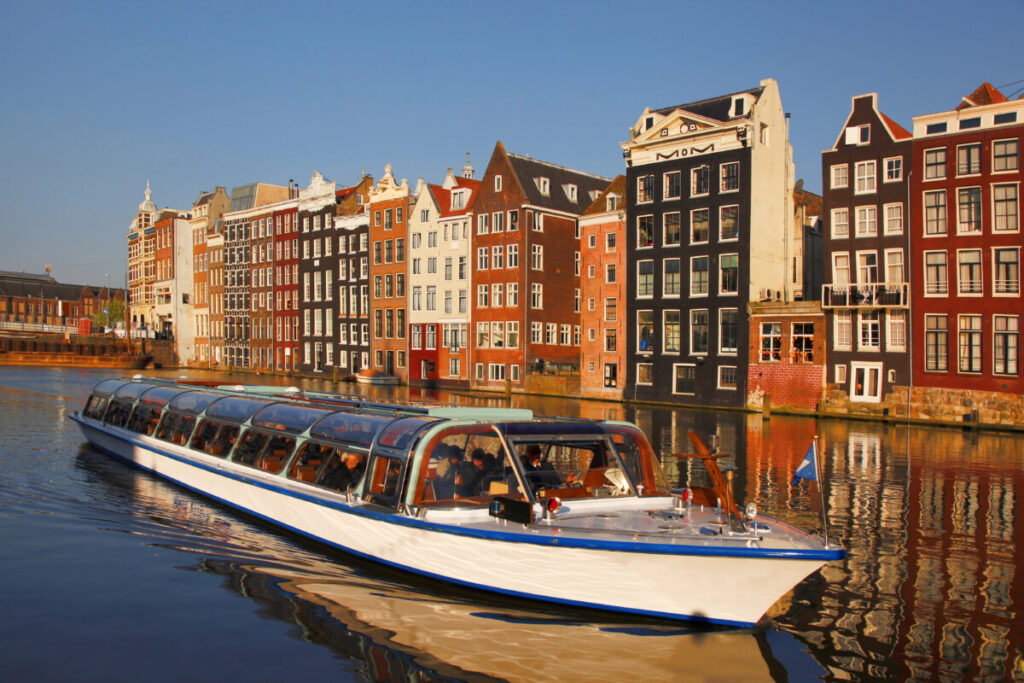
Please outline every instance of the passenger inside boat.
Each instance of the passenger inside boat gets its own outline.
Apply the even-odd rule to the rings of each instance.
[[[553,465],[542,459],[541,447],[537,444],[529,444],[525,449],[525,453],[521,459],[526,474],[526,478],[535,494],[539,489],[553,488],[559,488],[562,482]]]
[[[366,454],[335,449],[322,467],[321,472],[316,478],[314,483],[334,490],[343,492],[353,487],[361,481],[365,468]]]

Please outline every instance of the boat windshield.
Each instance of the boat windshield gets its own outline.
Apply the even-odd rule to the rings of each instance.
[[[525,435],[511,438],[507,441],[514,452],[516,461],[527,485],[536,498],[579,498],[635,495],[637,480],[619,458],[608,435],[571,435],[559,434],[544,436]]]
[[[389,423],[393,421],[393,417],[373,415],[345,413],[335,413],[326,417],[313,425],[310,431],[311,436],[330,440],[350,443],[361,447],[368,448],[377,434]]]
[[[252,425],[295,433],[302,433],[318,420],[333,412],[329,410],[283,403],[275,403],[267,406],[255,414],[252,419]]]
[[[207,409],[206,415],[235,422],[243,422],[251,416],[259,409],[267,405],[267,401],[263,400],[228,397],[224,397],[210,404]]]
[[[203,392],[191,391],[179,395],[170,402],[170,408],[184,413],[197,414],[201,412],[211,403],[221,397],[219,395]]]
[[[140,402],[150,405],[160,407],[164,406],[176,396],[182,393],[181,389],[165,387],[152,387],[141,396]]]

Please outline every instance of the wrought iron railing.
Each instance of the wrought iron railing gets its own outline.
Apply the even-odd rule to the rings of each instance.
[[[909,284],[905,282],[882,282],[876,283],[841,284],[824,284],[822,292],[822,308],[904,308],[909,307]]]

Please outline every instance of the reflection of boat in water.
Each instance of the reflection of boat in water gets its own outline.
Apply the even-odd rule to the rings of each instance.
[[[781,522],[740,513],[712,455],[705,450],[698,456],[709,469],[714,486],[673,495],[648,441],[636,427],[627,423],[533,418],[531,411],[385,405],[328,395],[259,387],[203,388],[141,378],[134,381],[110,380],[96,386],[83,412],[72,416],[92,443],[121,458],[247,512],[350,553],[433,578],[513,596],[648,615],[738,625],[752,624],[796,583],[828,561],[842,558],[845,551]]]

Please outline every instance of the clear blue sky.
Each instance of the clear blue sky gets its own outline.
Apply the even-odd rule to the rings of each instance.
[[[511,151],[611,177],[624,170],[619,145],[645,106],[662,107],[753,87],[766,76],[778,80],[791,127],[797,173],[811,190],[820,191],[820,152],[832,144],[856,94],[878,92],[881,110],[908,128],[914,115],[949,110],[984,80],[998,86],[1024,80],[1023,2],[734,2],[705,7],[696,3],[504,2],[237,2],[6,2],[0,24],[0,237],[0,269],[40,272],[48,262],[62,283],[123,283],[127,251],[124,236],[149,179],[157,206],[188,209],[201,190],[259,182],[307,184],[315,168],[342,184],[356,181],[362,169],[379,178],[388,162],[397,176],[439,182],[447,167],[461,168],[467,149],[481,174],[497,139]]]

